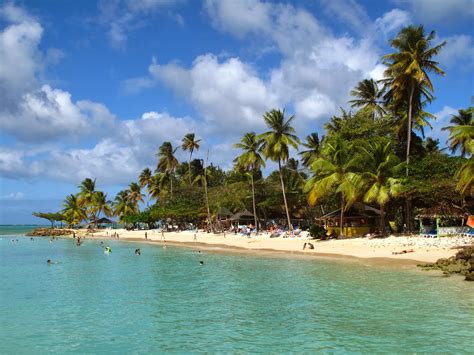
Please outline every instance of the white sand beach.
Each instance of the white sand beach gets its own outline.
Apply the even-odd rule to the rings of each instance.
[[[336,239],[325,241],[313,240],[306,237],[270,238],[267,233],[249,237],[232,234],[214,234],[210,233],[185,231],[181,232],[162,232],[155,230],[147,230],[127,231],[123,229],[116,230],[103,230],[95,232],[92,237],[97,238],[111,238],[114,233],[118,233],[120,240],[130,240],[156,242],[174,244],[181,244],[189,246],[198,245],[245,249],[256,251],[274,251],[294,253],[301,253],[318,256],[336,256],[363,258],[389,258],[395,260],[400,260],[422,262],[434,262],[441,258],[447,258],[456,254],[458,247],[473,244],[472,237],[452,237],[430,238],[415,236],[391,236],[384,238],[376,238],[372,239],[366,238]],[[314,244],[314,249],[303,249],[304,244],[308,242]],[[79,234],[85,234],[84,230]]]

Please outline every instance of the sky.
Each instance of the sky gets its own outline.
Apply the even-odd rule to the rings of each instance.
[[[177,146],[186,133],[194,132],[203,142],[195,156],[203,159],[209,149],[209,160],[225,169],[231,168],[233,158],[239,153],[232,147],[246,131],[264,132],[262,114],[273,108],[284,108],[288,114],[295,114],[295,127],[300,138],[316,131],[323,135],[323,125],[342,108],[348,108],[349,92],[361,80],[368,78],[381,79],[384,69],[380,56],[392,52],[389,42],[403,26],[424,24],[426,31],[436,30],[437,36],[433,43],[448,42],[437,59],[446,73],[444,77],[433,77],[436,100],[426,109],[437,117],[426,134],[446,144],[446,132],[441,130],[457,110],[472,105],[474,62],[474,0],[359,0],[271,1],[247,0],[102,0],[96,1],[27,0],[21,1],[0,1],[0,224],[24,224],[42,222],[31,215],[32,211],[58,211],[66,195],[77,192],[77,185],[86,177],[96,178],[98,189],[106,191],[110,199],[137,177],[145,167],[155,168],[157,148],[166,140]],[[178,150],[178,158],[186,161],[187,155]]]

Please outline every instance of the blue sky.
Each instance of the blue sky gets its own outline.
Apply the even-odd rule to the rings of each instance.
[[[0,224],[40,222],[30,215],[34,210],[57,211],[65,195],[76,192],[76,186],[86,177],[97,178],[98,187],[113,197],[116,192],[135,179],[143,168],[155,166],[155,153],[164,140],[178,144],[185,133],[194,132],[204,141],[198,156],[210,149],[210,160],[224,168],[229,168],[236,153],[232,146],[245,131],[263,131],[262,114],[268,109],[280,107],[295,115],[298,134],[302,137],[314,131],[322,132],[321,126],[342,107],[347,108],[348,92],[363,78],[381,78],[383,67],[380,56],[391,51],[387,43],[401,27],[410,24],[423,24],[427,30],[437,30],[436,43],[444,40],[448,42],[438,59],[447,76],[433,79],[437,98],[427,109],[438,117],[428,134],[445,142],[446,134],[440,131],[457,109],[470,106],[473,93],[474,44],[473,39],[474,1],[470,0],[426,0],[360,1],[351,0],[291,1],[224,0],[220,1],[162,0],[127,0],[75,1],[43,0],[39,1],[0,1]]]

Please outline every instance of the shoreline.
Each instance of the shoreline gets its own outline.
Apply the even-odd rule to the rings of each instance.
[[[162,244],[198,249],[196,248],[218,251],[223,251],[252,254],[278,254],[282,256],[315,257],[327,259],[351,260],[376,265],[382,265],[415,266],[419,264],[432,263],[441,258],[448,258],[455,255],[459,247],[472,244],[472,238],[466,237],[452,237],[431,239],[417,236],[405,237],[398,237],[392,236],[380,239],[356,238],[337,240],[321,241],[298,237],[288,238],[271,238],[267,235],[255,236],[248,238],[243,236],[231,234],[223,235],[198,232],[164,232],[164,240],[161,233],[149,230],[127,231],[123,230],[102,230],[86,236],[86,230],[79,230],[76,234],[88,238],[97,238],[145,243]],[[310,243],[314,245],[314,249],[302,249],[304,243]],[[413,250],[413,252],[401,254],[391,254],[405,250]],[[114,231],[120,235],[118,239],[113,237]],[[149,239],[144,239],[146,231]]]

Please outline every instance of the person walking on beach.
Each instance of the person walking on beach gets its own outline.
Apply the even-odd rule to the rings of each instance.
[[[147,239],[147,232],[145,232],[145,239]]]

